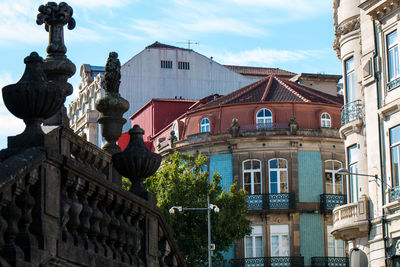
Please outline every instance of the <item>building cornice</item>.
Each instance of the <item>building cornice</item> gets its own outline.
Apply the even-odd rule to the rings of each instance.
[[[370,0],[362,3],[358,7],[362,9],[375,20],[381,21],[394,13],[394,11],[398,9],[400,5],[400,0],[386,0],[382,1],[374,0]]]

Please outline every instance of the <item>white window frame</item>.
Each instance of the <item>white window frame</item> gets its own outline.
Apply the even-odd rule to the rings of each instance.
[[[350,103],[356,100],[355,93],[355,80],[354,61],[354,56],[350,57],[344,61],[345,75],[346,79],[345,80],[346,103]]]
[[[249,183],[245,183],[245,178],[246,174],[250,174],[250,191],[249,194],[262,194],[263,191],[262,186],[262,178],[261,161],[257,159],[249,159],[242,162],[243,189],[245,189],[246,185],[248,185]],[[259,173],[260,181],[260,183],[254,183],[255,173]],[[247,162],[251,162],[251,169],[245,169],[245,163]],[[260,186],[260,192],[255,192],[255,186],[256,184]],[[259,168],[253,168],[253,162],[258,162]]]
[[[398,38],[398,34],[397,30],[393,30],[395,31],[392,31],[386,35],[386,43],[387,63],[387,76],[388,82],[390,82],[400,77],[399,57]],[[396,40],[391,44],[389,43],[389,39],[391,35],[392,35],[395,34],[396,36]],[[393,73],[392,75],[390,74]]]
[[[346,148],[347,155],[348,169],[350,173],[358,173],[358,144],[355,144]],[[354,174],[349,174],[348,177],[349,181],[348,182],[348,203],[352,203],[358,200],[359,196],[358,195],[358,190],[359,186],[358,175]],[[355,151],[354,158],[351,158],[351,155],[350,150],[354,150]]]
[[[325,112],[321,114],[321,127],[327,128],[331,128],[331,117],[329,113]]]
[[[203,132],[210,132],[210,120],[206,117],[202,119],[200,123],[200,131]]]
[[[271,257],[282,256],[290,256],[290,234],[289,227],[288,223],[283,225],[270,225],[270,255]],[[278,237],[278,246],[275,248],[273,243],[274,237]],[[278,254],[274,253],[276,248],[278,251]],[[285,249],[285,245],[287,246]]]
[[[272,113],[271,110],[270,110],[266,108],[261,108],[263,109],[258,110],[256,114],[256,122],[257,126],[268,128],[271,128],[273,123]],[[269,115],[265,115],[268,111]],[[261,113],[261,112],[263,112],[262,116]]]
[[[289,189],[288,172],[288,162],[286,159],[282,158],[275,158],[268,160],[269,182],[269,193],[289,193]],[[272,172],[276,172],[277,174],[277,192],[272,192],[272,188],[271,183],[272,185],[271,179],[272,175],[271,174]],[[280,178],[282,178],[280,176],[281,172],[286,172],[286,184],[287,192],[281,192],[281,186],[282,182]],[[284,160],[286,163],[286,167],[283,168],[279,166],[279,160]],[[277,160],[277,163],[278,167],[274,168],[271,167],[271,162],[275,160]]]
[[[335,239],[333,235],[332,236],[331,231],[333,227],[332,225],[327,225],[327,253],[328,257],[345,257],[345,244],[343,240]]]
[[[247,236],[246,235],[244,239],[245,253],[245,258],[262,257],[264,256],[263,245],[264,240],[263,239],[263,229],[262,225],[254,225],[256,226],[252,226],[252,231],[251,235]],[[259,247],[257,247],[257,239],[259,240],[261,237],[261,255],[256,252],[259,251]],[[248,242],[246,241],[250,240],[251,247],[250,248],[251,252],[249,256],[248,250],[249,250],[247,246]]]
[[[343,194],[343,175],[341,175],[342,179],[342,182],[339,188],[341,189],[339,191],[338,189],[338,185],[336,185],[336,180],[335,178],[338,173],[338,171],[343,165],[341,161],[335,160],[329,159],[331,160],[327,160],[324,162],[325,170],[325,178],[327,174],[330,174],[332,179],[332,194]],[[335,161],[337,163],[339,163],[340,167],[337,169],[335,169],[334,165]],[[325,187],[326,189],[327,182],[326,177],[325,180]]]
[[[400,129],[400,124],[389,129],[390,141],[390,156],[391,161],[390,165],[391,167],[392,181],[392,187],[396,187],[400,186],[400,138],[397,140],[393,140],[394,138],[394,131]]]

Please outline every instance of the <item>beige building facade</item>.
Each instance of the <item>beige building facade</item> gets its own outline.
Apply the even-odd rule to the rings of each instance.
[[[334,47],[343,66],[344,93],[345,103],[342,109],[342,126],[339,131],[345,141],[346,157],[346,167],[349,173],[347,177],[347,204],[338,207],[333,210],[334,222],[332,232],[334,236],[347,242],[347,252],[350,257],[351,266],[399,266],[400,246],[400,205],[399,170],[400,116],[400,77],[398,43],[400,1],[372,0],[365,1],[355,0],[333,0],[335,35]]]

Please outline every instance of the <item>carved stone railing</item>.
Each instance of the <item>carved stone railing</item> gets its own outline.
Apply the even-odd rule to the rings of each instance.
[[[231,267],[257,267],[261,266],[270,267],[300,267],[304,266],[304,257],[300,256],[288,256],[286,257],[262,257],[248,258],[236,259],[232,260]]]
[[[321,194],[320,197],[320,209],[321,211],[332,210],[337,206],[340,206],[346,204],[346,195],[340,194]]]
[[[185,265],[161,212],[152,199],[146,200],[125,190],[113,182],[110,155],[71,133],[70,129],[56,128],[46,134],[47,147],[33,147],[19,152],[11,149],[1,150],[0,158],[0,266],[48,266],[56,263],[60,266],[78,265],[83,266],[181,266]],[[55,136],[60,136],[59,142],[51,143]]]
[[[363,194],[358,201],[337,207],[333,211],[333,228],[331,232],[335,237],[337,239],[341,239],[346,241],[360,237],[367,236],[369,229],[369,200],[367,196]]]
[[[349,259],[345,257],[311,257],[311,267],[349,267]]]
[[[253,210],[276,209],[294,209],[295,207],[295,194],[293,193],[286,193],[278,194],[274,193],[274,194],[270,193],[272,194],[251,194],[247,196],[248,208],[248,210]]]

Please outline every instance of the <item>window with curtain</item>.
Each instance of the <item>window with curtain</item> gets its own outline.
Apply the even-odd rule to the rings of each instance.
[[[343,194],[343,175],[338,174],[338,169],[342,168],[342,164],[340,161],[334,160],[327,160],[324,162],[325,168],[325,178],[326,194]]]
[[[271,257],[282,256],[290,256],[290,252],[289,231],[289,225],[271,225],[270,228],[270,233],[271,253]]]
[[[331,117],[328,113],[324,112],[321,116],[321,127],[330,128],[331,128]]]
[[[268,161],[269,173],[269,192],[272,193],[287,193],[289,192],[288,183],[288,179],[287,160],[285,159],[280,158],[276,158]]]
[[[250,236],[246,236],[245,239],[245,256],[246,258],[257,257],[263,257],[263,235],[262,231],[263,231],[261,224],[257,226],[252,226],[252,232]]]

